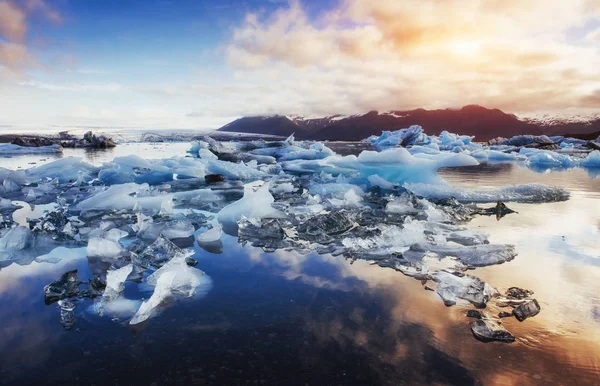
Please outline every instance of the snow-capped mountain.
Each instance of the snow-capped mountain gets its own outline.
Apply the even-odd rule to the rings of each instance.
[[[600,119],[591,119],[584,124],[580,122],[553,121],[547,116],[544,121],[532,117],[520,118],[513,114],[509,114],[497,109],[490,109],[475,105],[471,105],[458,109],[427,110],[423,109],[382,112],[372,111],[365,114],[345,115],[334,115],[320,118],[296,116],[280,116],[244,117],[230,123],[218,130],[287,136],[293,133],[300,139],[328,140],[359,140],[375,134],[379,134],[384,130],[394,130],[420,124],[428,134],[437,134],[445,130],[457,133],[476,136],[477,139],[485,140],[497,137],[508,137],[520,134],[542,134],[559,135],[573,133],[589,133],[600,130]]]
[[[547,134],[557,135],[570,134],[580,136],[600,131],[600,113],[588,114],[557,114],[543,113],[539,114],[524,115],[519,117],[523,121],[537,125]]]

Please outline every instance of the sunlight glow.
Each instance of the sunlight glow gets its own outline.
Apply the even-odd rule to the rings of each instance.
[[[476,54],[479,50],[480,46],[480,43],[475,41],[461,41],[459,42],[455,42],[451,47],[454,52],[461,55],[472,55]]]

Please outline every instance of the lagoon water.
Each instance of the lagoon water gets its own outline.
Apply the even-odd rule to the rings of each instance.
[[[540,314],[521,323],[513,318],[503,319],[503,325],[517,337],[516,343],[483,343],[473,338],[465,311],[473,307],[463,303],[447,308],[435,292],[425,291],[420,282],[395,271],[359,260],[352,262],[341,257],[280,251],[265,253],[262,249],[239,245],[234,237],[224,236],[222,253],[211,253],[195,245],[195,259],[212,280],[212,288],[202,296],[178,301],[141,328],[131,329],[126,321],[96,316],[89,299],[81,300],[75,310],[76,325],[66,332],[59,322],[60,307],[44,304],[43,287],[66,271],[77,268],[83,281],[91,277],[91,269],[86,258],[66,258],[57,263],[14,264],[0,268],[0,384],[13,385],[78,383],[83,384],[283,384],[287,385],[456,384],[522,385],[527,384],[600,384],[600,180],[581,170],[536,172],[514,163],[444,169],[439,173],[453,185],[467,187],[492,187],[531,182],[563,187],[571,192],[571,198],[564,202],[539,204],[507,204],[518,213],[501,218],[477,217],[467,226],[491,234],[490,243],[515,244],[519,254],[511,263],[475,269],[475,275],[501,289],[517,286],[533,290],[542,310]],[[87,152],[80,149],[66,149],[64,156],[81,156],[95,165],[126,154],[136,154],[149,159],[183,155],[190,143],[128,143],[108,151]],[[52,160],[48,155],[0,158],[1,166],[15,169],[31,167]],[[135,286],[126,285],[127,298],[147,298],[149,293]]]

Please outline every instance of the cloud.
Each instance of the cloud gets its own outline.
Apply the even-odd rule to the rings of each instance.
[[[594,92],[590,94],[586,95],[581,98],[581,103],[584,105],[589,106],[594,108],[598,108],[599,105],[600,107],[600,89],[599,89]]]
[[[124,88],[121,84],[112,82],[104,83],[88,83],[84,84],[80,83],[68,84],[59,84],[47,83],[32,81],[24,81],[19,83],[20,86],[35,88],[43,90],[56,91],[81,92],[121,92]]]
[[[248,14],[243,24],[235,30],[225,52],[229,63],[236,71],[236,79],[274,88],[275,96],[254,93],[247,98],[262,101],[260,105],[243,105],[249,110],[308,113],[346,113],[369,109],[442,108],[477,103],[519,112],[554,109],[591,108],[581,98],[591,79],[600,79],[600,54],[596,46],[585,39],[572,43],[568,32],[573,28],[600,18],[600,9],[588,0],[561,1],[525,0],[519,3],[496,0],[409,0],[400,2],[393,0],[344,0],[338,7],[315,18],[309,17],[298,0],[268,15]]]
[[[19,42],[24,40],[27,29],[25,11],[13,4],[7,1],[2,1],[0,4],[0,35],[5,38],[11,41],[15,41]]]
[[[10,73],[17,74],[25,67],[36,64],[34,58],[28,51],[26,43],[29,27],[29,23],[32,18],[47,20],[54,23],[62,23],[62,18],[59,12],[41,0],[24,0],[20,1],[4,0],[0,0],[0,73]]]
[[[585,38],[586,40],[596,44],[600,43],[600,27],[599,27],[588,34],[587,34]]]

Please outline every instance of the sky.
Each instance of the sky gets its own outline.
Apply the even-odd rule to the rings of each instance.
[[[156,0],[0,0],[0,127],[33,127],[42,130],[54,127],[114,127],[172,129],[213,129],[243,115],[277,114],[314,116],[422,108],[457,108],[471,103],[519,114],[584,114],[600,112],[600,0]]]

